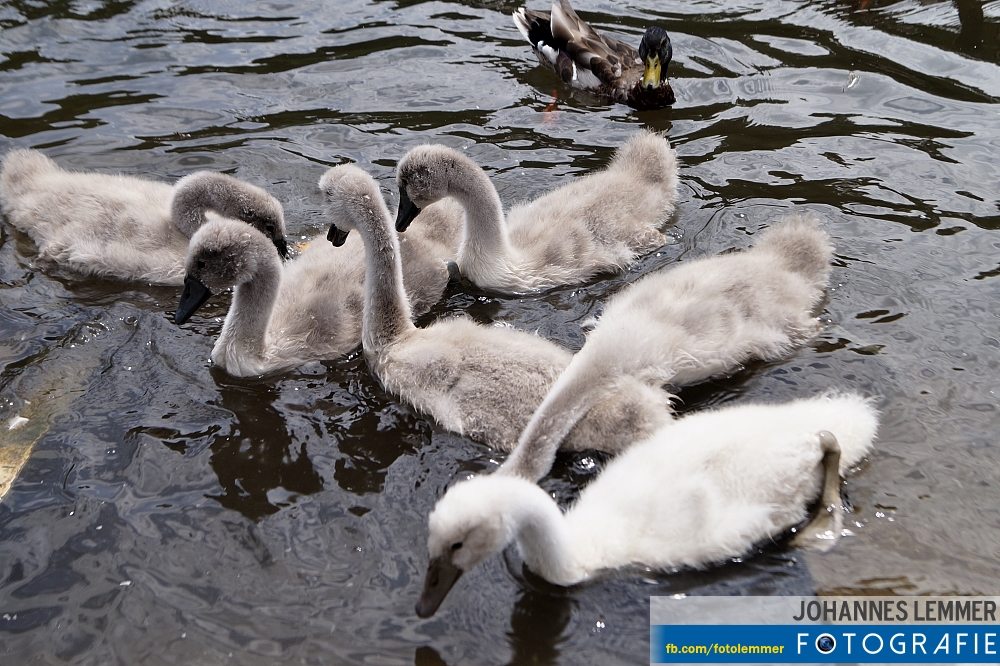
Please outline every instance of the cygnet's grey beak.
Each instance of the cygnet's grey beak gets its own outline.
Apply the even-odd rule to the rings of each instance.
[[[403,233],[420,212],[420,208],[415,205],[406,194],[405,190],[400,189],[400,199],[395,226],[397,232]]]
[[[189,275],[185,277],[184,286],[179,304],[174,317],[175,324],[180,325],[186,322],[209,298],[213,294],[203,283]]]
[[[327,239],[336,247],[343,246],[349,236],[349,231],[343,231],[332,223],[327,234]]]
[[[427,618],[434,614],[452,587],[462,574],[462,570],[453,564],[444,556],[438,556],[430,561],[421,595],[415,607],[416,613],[420,618]]]

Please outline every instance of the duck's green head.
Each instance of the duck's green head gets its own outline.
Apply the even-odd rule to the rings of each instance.
[[[672,57],[672,46],[667,32],[658,26],[650,26],[645,32],[639,46],[639,54],[644,66],[644,73],[642,81],[642,87],[648,89],[657,89],[666,78],[667,69]]]

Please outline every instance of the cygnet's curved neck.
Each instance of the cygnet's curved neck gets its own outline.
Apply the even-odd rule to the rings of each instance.
[[[206,222],[205,214],[209,209],[220,215],[232,219],[245,219],[247,215],[247,197],[240,181],[222,174],[211,172],[198,172],[181,179],[175,186],[171,202],[171,219],[175,227],[189,238]]]
[[[465,234],[459,253],[459,265],[464,269],[467,263],[486,264],[493,264],[507,258],[511,252],[502,206],[498,193],[485,172],[477,165],[463,156],[458,168],[452,175],[449,182],[449,193],[461,203],[465,210]]]
[[[241,363],[233,355],[234,351],[241,359],[248,356],[259,361],[264,359],[268,346],[267,333],[269,324],[280,287],[282,268],[280,261],[273,251],[266,258],[261,260],[261,265],[250,280],[235,287],[231,306],[215,349],[223,348],[227,349],[226,360],[227,366]]]
[[[366,197],[367,201],[356,208],[353,212],[356,228],[364,243],[366,260],[365,297],[362,338],[363,347],[366,352],[377,352],[398,339],[402,334],[415,328],[412,322],[410,306],[404,290],[398,238],[393,227],[393,222],[380,196]]]
[[[607,395],[613,381],[603,369],[595,369],[592,364],[584,362],[580,352],[552,386],[542,403],[535,411],[521,435],[515,449],[497,472],[521,477],[534,482],[544,477],[551,468],[559,446],[573,428],[601,398]]]
[[[535,486],[539,492],[517,493],[510,496],[510,516],[513,521],[515,537],[522,556],[530,569],[552,582],[557,584],[568,585],[578,582],[586,575],[574,556],[569,525],[555,502],[541,489]]]

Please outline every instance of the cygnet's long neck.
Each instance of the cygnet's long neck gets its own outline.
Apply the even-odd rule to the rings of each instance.
[[[231,373],[240,375],[259,374],[253,368],[264,359],[268,346],[267,333],[269,324],[280,287],[282,271],[281,262],[273,251],[268,256],[262,259],[257,271],[250,280],[235,287],[231,306],[213,354],[215,359],[220,350],[225,350],[224,364]]]
[[[353,212],[356,227],[364,242],[366,261],[365,292],[362,339],[365,352],[377,352],[393,342],[406,332],[414,329],[408,299],[404,291],[399,244],[392,220],[381,197],[376,194],[363,196],[364,201],[355,206]]]
[[[449,193],[462,204],[465,210],[465,233],[459,252],[459,265],[464,270],[477,266],[500,266],[510,257],[512,253],[500,198],[494,186],[484,171],[477,164],[463,157],[449,180]]]
[[[587,363],[581,353],[577,354],[553,385],[539,407],[535,411],[521,435],[515,449],[497,472],[521,477],[534,482],[544,477],[551,468],[559,446],[573,428],[595,404],[608,394],[614,379],[606,370]]]
[[[557,584],[568,585],[578,582],[585,576],[585,572],[577,562],[573,550],[570,529],[565,517],[551,497],[533,482],[530,488],[525,488],[526,492],[511,493],[507,499],[509,503],[507,511],[514,527],[513,531],[521,553],[530,569],[552,582]]]

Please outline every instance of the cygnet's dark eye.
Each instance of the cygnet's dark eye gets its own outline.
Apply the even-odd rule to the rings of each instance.
[[[274,236],[275,234],[275,228],[273,224],[269,224],[265,227],[267,232],[270,236]]]
[[[197,268],[200,270],[205,269],[206,265],[205,261],[199,259],[196,263]]]
[[[459,549],[463,546],[463,542],[456,542],[451,545],[451,551],[455,551]]]

